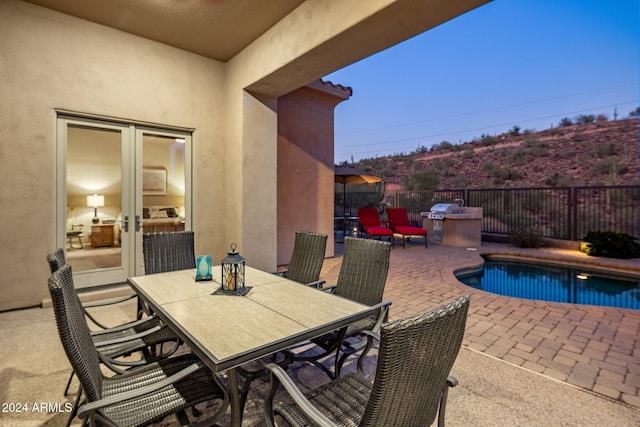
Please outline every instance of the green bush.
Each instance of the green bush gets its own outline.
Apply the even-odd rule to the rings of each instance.
[[[485,146],[491,146],[497,144],[498,142],[497,138],[493,136],[483,134],[480,141],[480,145]]]
[[[589,231],[584,238],[584,242],[581,246],[581,250],[588,255],[622,259],[640,258],[640,243],[631,235],[624,233],[618,233],[607,231]]]
[[[470,160],[474,158],[475,153],[473,148],[471,147],[467,147],[466,149],[465,147],[462,157],[466,160]]]
[[[566,117],[562,119],[559,124],[561,127],[565,127],[573,125],[573,124],[572,120]]]
[[[534,227],[525,227],[513,229],[509,231],[509,239],[512,244],[518,247],[523,248],[538,248],[544,245],[544,239],[542,234],[538,228]]]
[[[593,145],[593,151],[595,155],[599,158],[606,158],[615,154],[616,154],[616,141],[612,142],[597,144]]]
[[[564,174],[560,174],[556,172],[550,173],[546,175],[544,182],[545,185],[553,187],[567,187],[573,185],[573,179],[569,176]]]

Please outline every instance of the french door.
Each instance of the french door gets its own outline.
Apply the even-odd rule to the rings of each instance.
[[[145,124],[126,123],[60,114],[57,119],[56,198],[56,245],[66,249],[67,262],[72,265],[75,287],[84,288],[124,282],[128,276],[143,274],[142,237],[143,232],[191,230],[191,149],[192,139],[190,130],[152,127]]]

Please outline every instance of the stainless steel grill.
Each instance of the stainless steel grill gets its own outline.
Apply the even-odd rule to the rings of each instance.
[[[431,207],[430,212],[428,215],[428,219],[438,220],[442,220],[445,218],[445,214],[450,214],[455,213],[455,210],[459,207],[458,204],[452,203],[437,203]]]

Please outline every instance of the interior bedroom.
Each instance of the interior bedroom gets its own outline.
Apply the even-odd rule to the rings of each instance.
[[[74,272],[116,267],[122,264],[122,234],[124,230],[122,202],[128,198],[122,194],[123,182],[129,176],[126,172],[141,168],[142,184],[135,186],[142,194],[134,199],[141,204],[141,208],[134,211],[141,213],[142,232],[183,231],[185,224],[185,144],[183,139],[153,135],[143,135],[142,160],[141,165],[124,165],[128,157],[132,162],[135,156],[126,156],[127,144],[119,131],[99,130],[73,126],[68,131],[66,160],[67,170],[67,218],[66,225],[67,239],[66,256],[74,264]],[[135,227],[135,219],[129,219],[129,227]]]

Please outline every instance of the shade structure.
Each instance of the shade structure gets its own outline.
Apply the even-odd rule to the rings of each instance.
[[[363,184],[384,182],[381,178],[368,171],[359,169],[347,164],[343,164],[334,167],[335,183],[343,183],[343,218],[346,217],[346,184]],[[343,238],[346,232],[346,221],[343,220]]]
[[[376,176],[365,170],[358,169],[352,166],[343,164],[334,168],[335,180],[336,183],[349,184],[377,183],[383,181],[380,177]]]

